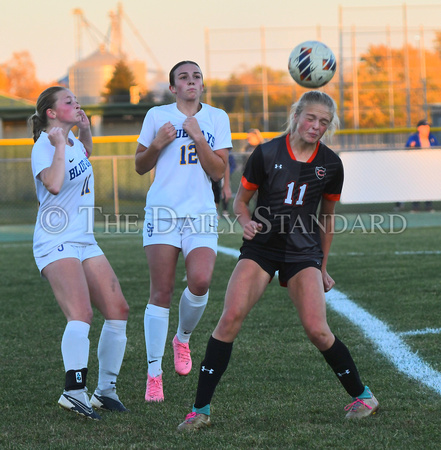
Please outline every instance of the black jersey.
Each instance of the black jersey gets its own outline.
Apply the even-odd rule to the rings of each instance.
[[[242,186],[249,190],[259,190],[256,208],[253,214],[253,220],[263,225],[263,229],[250,241],[244,240],[244,245],[257,246],[262,255],[278,261],[293,262],[323,258],[321,247],[317,210],[322,196],[333,201],[339,201],[343,183],[343,167],[340,157],[320,141],[310,159],[306,162],[297,161],[290,146],[289,135],[284,135],[256,147],[246,165],[242,179]]]

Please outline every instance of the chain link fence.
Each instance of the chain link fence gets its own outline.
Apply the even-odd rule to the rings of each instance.
[[[418,1],[418,5],[385,5],[339,6],[339,22],[337,27],[322,23],[315,27],[298,24],[288,27],[255,26],[239,28],[207,28],[205,39],[206,64],[205,79],[230,79],[232,74],[239,74],[260,66],[261,72],[253,84],[230,86],[230,92],[220,94],[207,83],[207,103],[228,97],[228,101],[243,104],[243,111],[237,113],[232,125],[234,131],[250,128],[250,124],[265,131],[278,129],[284,122],[287,111],[277,111],[272,108],[270,93],[278,92],[297,100],[305,90],[291,80],[271,80],[267,72],[267,67],[287,73],[288,58],[292,49],[302,41],[315,40],[325,42],[334,52],[337,59],[337,72],[332,81],[321,89],[333,97],[338,102],[340,120],[345,128],[360,129],[370,127],[372,123],[379,123],[383,126],[396,127],[412,127],[419,119],[432,115],[434,106],[440,102],[440,88],[437,82],[440,68],[440,24],[441,4],[424,4]],[[256,99],[251,108],[251,96]]]
[[[132,142],[116,142],[112,143],[94,143],[94,154],[90,159],[94,169],[95,185],[95,204],[97,208],[95,216],[97,222],[103,222],[116,223],[118,215],[129,215],[131,221],[139,220],[141,224],[143,219],[146,194],[154,178],[154,172],[152,171],[142,176],[138,175],[135,171],[134,157],[136,145]],[[30,158],[32,145],[23,145],[0,146],[0,225],[27,224],[34,224],[38,208]],[[244,164],[249,155],[242,153],[234,153],[237,166],[231,182],[235,193]]]
[[[146,194],[154,178],[154,170],[140,177],[135,171],[134,157],[136,146],[136,136],[119,137],[96,138],[94,145],[94,154],[90,159],[93,166],[95,178],[95,204],[97,208],[95,215],[96,222],[103,222],[118,227],[120,220],[128,220],[142,226]],[[34,224],[38,208],[31,166],[31,156],[32,145],[12,145],[0,145],[0,225]],[[334,137],[330,145],[337,153],[341,152],[342,158],[349,153],[366,153],[374,151],[379,170],[387,163],[395,167],[395,163],[391,162],[391,150],[398,155],[404,148],[404,142],[410,130],[398,130],[379,133],[372,130],[364,133],[341,132]],[[233,134],[233,149],[232,153],[236,163],[235,171],[231,174],[231,187],[233,193],[237,191],[243,170],[250,153],[243,152],[246,142],[246,133]],[[368,168],[364,162],[359,168],[356,163],[363,158],[351,157],[351,173],[346,174],[345,186],[349,186],[350,178],[355,171],[364,176],[375,175],[378,170],[374,168]],[[434,184],[439,185],[438,177],[434,180],[424,177],[424,166],[420,165],[412,169],[416,180],[416,175],[427,184],[426,192],[432,192]],[[397,160],[396,169],[391,169],[391,174],[400,173],[400,160]],[[278,133],[262,133],[264,138],[269,139],[279,134]],[[432,150],[440,156],[440,161],[433,166],[438,167],[441,162],[441,150]],[[412,176],[406,182],[406,190],[411,188]],[[361,190],[367,190],[370,186],[362,186]],[[385,176],[386,181],[392,177]],[[441,197],[432,200],[440,201]],[[441,129],[436,129],[439,135]],[[441,196],[441,184],[439,190]]]

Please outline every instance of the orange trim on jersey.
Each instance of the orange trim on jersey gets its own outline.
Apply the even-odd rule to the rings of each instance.
[[[293,152],[292,148],[290,144],[290,138],[289,140],[290,135],[289,133],[286,137],[286,145],[290,156],[293,160],[297,160]],[[306,161],[306,163],[310,163],[313,161],[317,154],[320,143],[320,141],[318,141],[315,149],[313,153],[310,158]]]
[[[290,156],[293,160],[297,160],[296,159],[292,150],[290,143],[290,134],[287,134],[286,139],[286,144],[288,151],[288,152]]]
[[[248,190],[255,191],[258,189],[258,185],[253,183],[248,182],[248,180],[243,176],[242,175],[241,182],[242,186],[246,189]]]
[[[341,194],[330,194],[324,193],[323,196],[326,199],[332,201],[339,201],[341,196]]]
[[[320,143],[319,141],[318,141],[315,149],[313,153],[307,162],[307,163],[311,163],[314,159],[316,156],[317,155]]]

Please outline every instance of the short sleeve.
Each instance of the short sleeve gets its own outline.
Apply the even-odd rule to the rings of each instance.
[[[144,119],[141,131],[137,141],[146,148],[150,146],[151,143],[155,137],[155,108],[151,108],[147,113]]]
[[[257,190],[263,182],[265,178],[264,160],[262,151],[262,147],[258,145],[250,156],[246,164],[242,178],[241,182],[244,188],[248,190]]]

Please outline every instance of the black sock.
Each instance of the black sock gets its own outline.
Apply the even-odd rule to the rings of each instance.
[[[343,386],[350,396],[357,397],[364,392],[364,386],[361,381],[358,371],[349,351],[345,345],[335,336],[335,342],[328,350],[321,352],[323,355],[326,361],[335,373]]]
[[[201,408],[210,403],[215,390],[220,380],[228,365],[232,351],[233,343],[226,343],[218,340],[211,336],[208,342],[204,360],[202,361],[199,375],[198,386],[194,406],[197,408]]]

